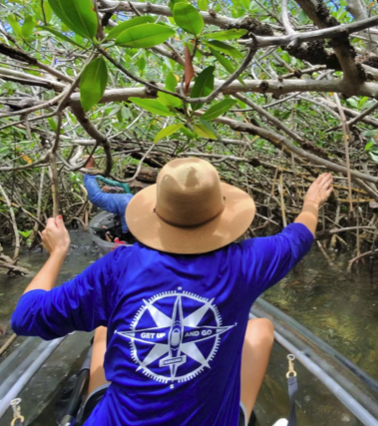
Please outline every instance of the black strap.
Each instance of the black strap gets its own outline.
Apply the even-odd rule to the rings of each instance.
[[[296,426],[297,424],[296,411],[295,403],[295,399],[298,389],[298,384],[296,375],[290,375],[288,378],[288,391],[290,400],[290,404],[291,408],[290,411],[290,415],[288,423],[288,426]]]

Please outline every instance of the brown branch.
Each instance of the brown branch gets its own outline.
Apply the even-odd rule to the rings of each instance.
[[[8,207],[10,213],[11,221],[13,228],[15,240],[15,250],[13,258],[13,263],[17,263],[16,262],[18,258],[20,247],[20,242],[17,224],[13,208],[11,203],[6,192],[5,191],[2,185],[0,183],[0,192],[2,195]]]
[[[49,66],[45,64],[38,61],[38,60],[24,52],[19,49],[14,48],[6,45],[6,44],[0,42],[0,53],[11,58],[21,62],[25,62],[31,65],[37,66],[37,67],[46,71],[50,74],[64,81],[71,83],[72,79],[64,74]]]
[[[71,105],[71,109],[74,114],[83,128],[99,145],[103,147],[106,157],[106,166],[104,174],[108,176],[112,170],[113,162],[110,143],[107,137],[102,134],[90,121],[86,115],[80,103],[76,103]]]
[[[361,66],[357,66],[355,59],[355,53],[348,39],[348,27],[344,31],[339,31],[339,36],[333,39],[330,43],[333,48],[344,73],[344,79],[348,85],[353,85],[357,87],[362,84],[365,78],[364,72]],[[321,0],[298,0],[298,3],[307,15],[314,23],[318,28],[323,29],[327,28],[333,30],[342,27],[336,19],[331,16],[327,5]],[[376,25],[374,17],[378,23],[378,16],[374,16],[373,19],[355,22],[347,25],[352,25],[349,28],[359,28],[359,31],[367,28],[371,25],[372,26]],[[362,22],[367,24],[367,27],[358,27]]]
[[[237,131],[249,133],[254,135],[258,135],[274,144],[276,146],[284,146],[292,152],[296,154],[300,157],[304,158],[316,164],[324,166],[330,170],[347,175],[347,171],[346,167],[339,165],[310,153],[295,145],[287,138],[270,130],[253,125],[223,117],[219,117],[214,121],[224,124]],[[378,183],[378,178],[352,169],[350,172],[353,178],[358,178],[369,182]],[[376,194],[374,198],[378,199],[378,194]],[[197,113],[197,115],[201,115],[201,113]]]
[[[348,185],[349,199],[350,197],[349,211],[352,212],[353,210],[352,196],[352,192],[351,187],[352,187],[351,180],[350,168],[349,147],[349,142],[350,136],[344,112],[342,109],[339,97],[336,93],[334,95],[339,112],[342,122],[343,136],[345,152],[346,161],[347,175]]]

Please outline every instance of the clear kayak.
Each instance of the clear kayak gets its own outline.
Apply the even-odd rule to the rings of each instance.
[[[98,247],[102,255],[105,255],[110,252],[116,249],[120,245],[115,243],[107,241],[99,237],[99,231],[104,227],[110,229],[115,226],[115,218],[113,214],[105,211],[98,214],[90,221],[89,228],[90,233],[93,241]],[[132,245],[127,243],[124,245]]]

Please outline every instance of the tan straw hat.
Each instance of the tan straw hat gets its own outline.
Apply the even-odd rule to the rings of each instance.
[[[209,252],[220,248],[232,242],[242,235],[249,227],[254,217],[255,211],[255,204],[251,197],[243,191],[233,186],[221,182],[217,171],[209,162],[196,158],[175,159],[165,165],[160,172],[157,179],[157,184],[145,188],[132,198],[126,210],[126,221],[131,232],[140,242],[154,249],[170,253],[183,254],[196,254]]]

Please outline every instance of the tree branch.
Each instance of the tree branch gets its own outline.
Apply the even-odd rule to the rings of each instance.
[[[112,169],[113,163],[111,152],[111,147],[108,138],[101,133],[90,121],[86,115],[80,103],[76,103],[71,105],[71,109],[74,114],[85,131],[101,146],[102,146],[106,155],[106,166],[104,174],[109,175]]]

